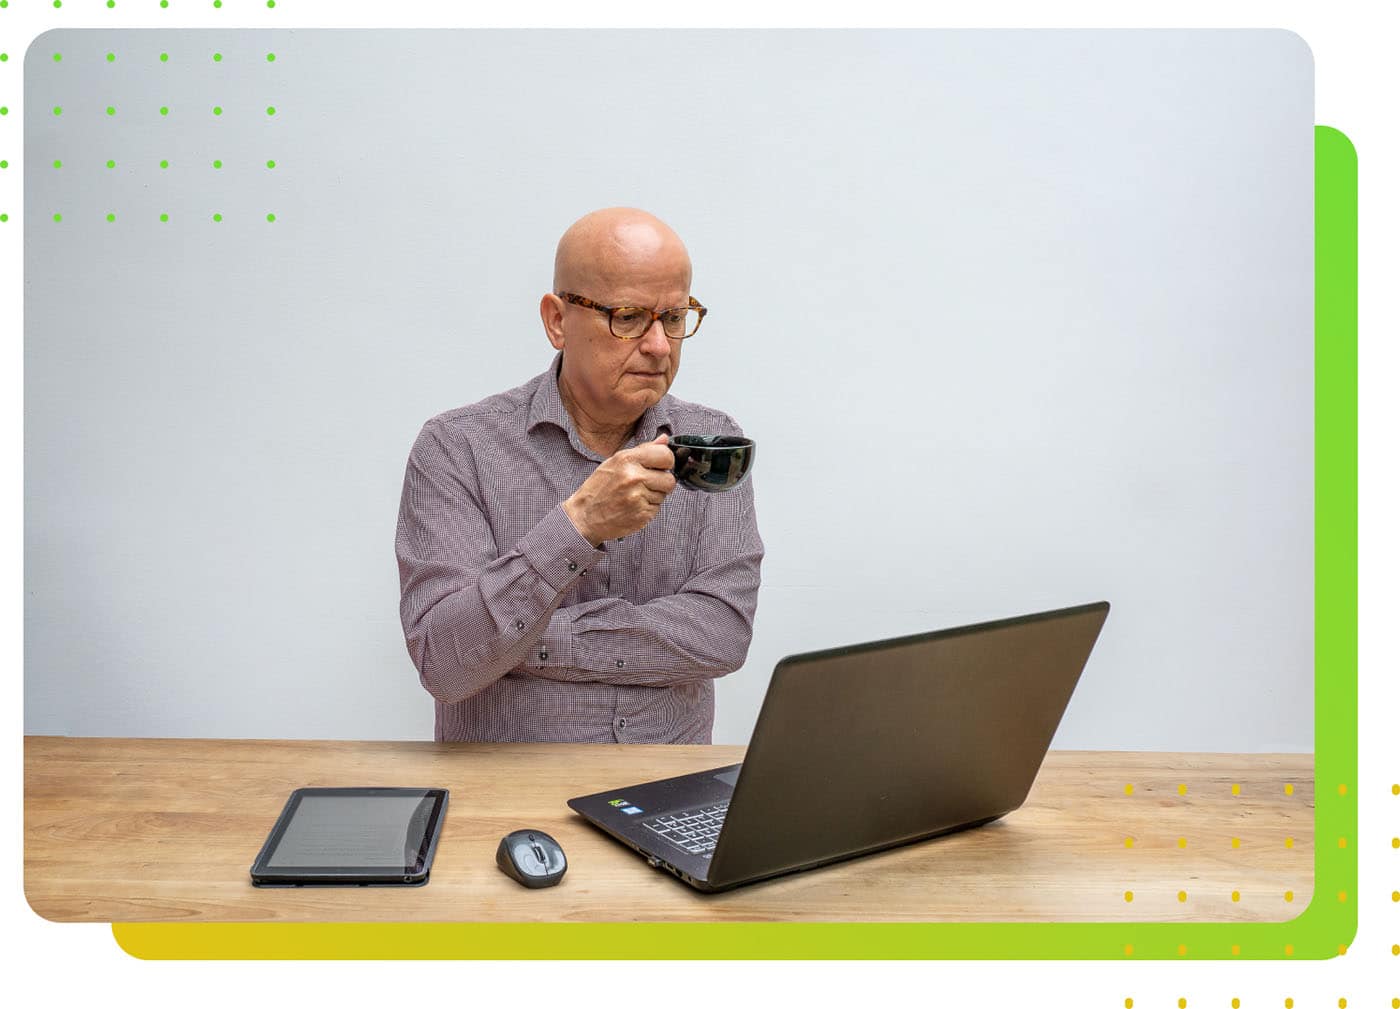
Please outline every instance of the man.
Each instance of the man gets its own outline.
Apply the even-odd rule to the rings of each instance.
[[[409,653],[435,703],[437,740],[709,743],[713,726],[714,679],[742,666],[751,638],[763,548],[755,520],[752,479],[727,493],[677,492],[668,440],[671,434],[743,434],[728,414],[670,396],[684,340],[694,333],[705,311],[690,295],[691,263],[680,238],[660,220],[642,211],[616,207],[589,214],[570,227],[557,246],[553,289],[539,303],[546,335],[557,353],[549,370],[523,385],[427,421],[408,459],[396,539],[402,596],[400,610]]]

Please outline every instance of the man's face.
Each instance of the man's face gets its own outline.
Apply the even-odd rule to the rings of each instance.
[[[679,367],[682,341],[666,338],[659,319],[639,338],[624,341],[611,335],[607,313],[561,301],[562,314],[558,323],[558,340],[551,332],[551,343],[565,351],[561,378],[579,409],[595,424],[630,424],[668,392]],[[623,250],[582,284],[591,289],[570,291],[603,305],[640,307],[658,311],[687,305],[691,267],[683,249],[664,242]]]

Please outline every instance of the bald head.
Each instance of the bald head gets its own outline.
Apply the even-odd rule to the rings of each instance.
[[[606,290],[654,274],[659,270],[673,273],[683,271],[687,290],[691,274],[688,252],[677,234],[665,223],[648,212],[633,208],[618,207],[598,210],[584,216],[567,229],[557,247],[554,272],[554,290],[579,293],[596,298],[610,297]]]

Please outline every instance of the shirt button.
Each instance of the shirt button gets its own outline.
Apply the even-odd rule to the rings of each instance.
[[[576,562],[570,561],[568,564],[568,571],[572,572],[576,571],[578,566]]]
[[[618,722],[618,727],[621,729],[625,729],[627,726],[627,718],[621,718]]]
[[[523,630],[526,625],[522,620],[518,620],[514,623],[517,630]]]
[[[540,660],[548,660],[548,651],[545,649],[541,649],[538,656]]]
[[[623,668],[625,664],[624,660],[618,659],[616,662],[616,668]]]

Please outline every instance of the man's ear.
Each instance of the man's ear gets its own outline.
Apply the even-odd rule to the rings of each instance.
[[[546,293],[542,298],[540,304],[540,314],[543,325],[550,343],[556,350],[563,350],[565,343],[564,331],[562,327],[563,301],[552,293]]]

